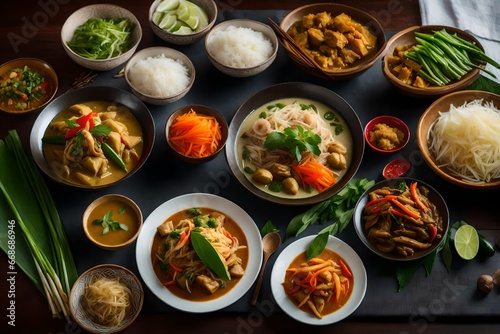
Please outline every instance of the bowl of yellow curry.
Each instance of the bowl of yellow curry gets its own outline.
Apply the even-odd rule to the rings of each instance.
[[[138,205],[131,199],[125,196],[117,194],[107,194],[96,199],[88,205],[83,215],[82,221],[85,234],[90,241],[95,245],[106,250],[116,250],[124,248],[132,244],[137,238],[143,223],[143,215]]]
[[[55,182],[82,189],[96,190],[114,185],[127,179],[140,169],[147,159],[153,147],[155,127],[153,119],[147,107],[133,94],[117,88],[96,86],[83,88],[67,92],[54,100],[40,113],[33,126],[30,139],[30,147],[35,161],[43,172]]]
[[[341,80],[355,77],[365,72],[381,57],[386,45],[386,39],[383,28],[378,20],[369,14],[356,8],[334,3],[317,3],[301,6],[288,13],[281,22],[280,26],[310,58],[316,62],[328,76],[331,80]],[[324,74],[315,67],[308,64],[288,41],[281,39],[282,44],[291,60],[304,70],[310,74],[324,78]]]

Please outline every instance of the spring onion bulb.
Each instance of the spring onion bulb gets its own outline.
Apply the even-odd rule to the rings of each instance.
[[[429,149],[440,167],[446,166],[452,174],[467,182],[488,182],[493,179],[500,178],[500,112],[492,102],[485,102],[481,99],[477,99],[458,107],[451,106],[449,111],[441,113],[431,126],[428,135]]]

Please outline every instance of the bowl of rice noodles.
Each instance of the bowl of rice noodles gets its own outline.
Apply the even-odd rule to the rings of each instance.
[[[314,204],[329,198],[339,192],[354,176],[361,162],[365,146],[362,126],[357,115],[351,106],[337,94],[323,87],[308,83],[290,82],[268,87],[252,96],[239,107],[229,126],[229,135],[226,145],[226,155],[230,168],[241,184],[257,196],[275,203],[290,205]]]
[[[120,332],[124,330],[133,323],[141,311],[144,300],[144,292],[141,284],[136,275],[126,268],[115,264],[102,264],[91,268],[81,274],[73,286],[69,298],[69,304],[72,317],[79,326],[86,331],[92,333],[113,333]]]
[[[420,118],[417,125],[416,135],[417,143],[426,162],[434,172],[444,179],[458,186],[473,189],[489,189],[500,188],[500,138],[498,134],[500,130],[500,96],[496,94],[482,91],[467,90],[453,93],[443,96],[430,105]]]

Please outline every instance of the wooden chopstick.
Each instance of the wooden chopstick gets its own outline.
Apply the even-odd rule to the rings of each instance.
[[[314,67],[327,79],[332,79],[328,73],[318,64],[313,60],[311,56],[298,45],[294,39],[275,22],[271,18],[267,18],[281,37],[287,41],[292,47],[293,52],[309,65]]]

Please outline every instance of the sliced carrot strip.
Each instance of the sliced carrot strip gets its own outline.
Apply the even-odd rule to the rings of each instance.
[[[221,142],[222,136],[221,127],[215,117],[199,114],[191,109],[188,113],[178,116],[171,125],[169,131],[169,140],[176,151],[186,156],[199,157],[204,157],[209,156],[217,151]]]

